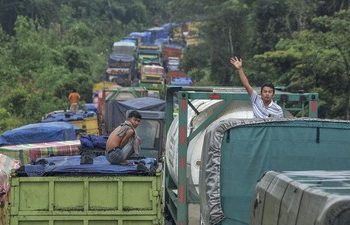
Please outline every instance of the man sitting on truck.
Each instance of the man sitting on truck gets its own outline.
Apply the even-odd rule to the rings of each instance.
[[[256,91],[252,88],[247,77],[244,72],[242,64],[242,60],[236,57],[232,57],[230,60],[231,64],[235,67],[239,74],[240,79],[243,85],[251,98],[252,105],[253,109],[253,113],[255,118],[265,118],[272,117],[283,118],[283,111],[281,107],[276,103],[272,100],[275,93],[275,89],[272,83],[264,83],[261,88],[261,95],[258,95]]]
[[[139,154],[140,144],[140,140],[136,133],[135,129],[137,128],[140,123],[142,118],[139,112],[135,111],[131,111],[128,116],[127,120],[116,128],[109,136],[106,145],[106,158],[111,164],[128,165],[127,159],[134,153],[137,155]]]

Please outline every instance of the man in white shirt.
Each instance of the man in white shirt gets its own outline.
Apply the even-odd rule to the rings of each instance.
[[[261,95],[258,95],[256,91],[252,88],[247,77],[244,72],[242,64],[242,60],[236,57],[232,57],[230,60],[231,64],[235,67],[239,74],[240,79],[243,85],[247,91],[251,99],[253,110],[254,117],[259,118],[265,118],[272,117],[283,118],[283,109],[272,100],[275,93],[275,89],[272,83],[266,83],[262,85],[261,90]]]

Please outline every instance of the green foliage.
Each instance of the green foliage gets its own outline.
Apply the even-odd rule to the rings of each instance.
[[[260,66],[261,71],[268,71],[275,80],[281,84],[286,86],[291,90],[318,91],[323,102],[320,107],[319,111],[321,117],[349,119],[350,70],[350,50],[349,52],[350,42],[347,37],[350,35],[350,21],[350,11],[342,11],[331,17],[326,16],[314,18],[313,22],[315,29],[301,31],[294,34],[292,39],[281,40],[276,46],[276,51],[270,52],[266,52],[262,55],[258,55],[254,58],[263,65],[269,65],[264,67]]]
[[[165,20],[158,15],[166,16],[167,1],[160,0],[151,2],[145,0],[123,1],[111,1],[99,0],[93,1],[71,0],[56,1],[42,0],[32,0],[18,1],[2,0],[0,14],[0,74],[1,78],[0,85],[3,94],[0,98],[0,114],[2,118],[0,125],[0,131],[13,128],[23,124],[40,121],[41,117],[48,112],[68,108],[68,95],[73,89],[77,89],[81,96],[81,103],[91,102],[93,84],[99,80],[105,69],[107,56],[110,52],[113,42],[133,31],[140,31],[146,27],[153,26],[154,19]]]
[[[188,48],[181,65],[187,74],[192,77],[197,85],[241,85],[238,77],[229,62],[229,58],[235,55],[243,58],[245,69],[252,84],[258,86],[268,80],[292,90],[314,91],[320,93],[321,101],[319,110],[321,117],[350,119],[350,43],[349,39],[350,23],[349,2],[345,0],[320,1],[316,0],[217,0],[124,0],[120,1],[100,0],[91,1],[73,0],[50,1],[46,0],[2,0],[0,12],[0,87],[4,94],[0,98],[0,132],[30,122],[37,122],[47,112],[67,108],[68,104],[67,96],[73,88],[78,90],[82,97],[82,102],[91,102],[92,86],[103,75],[112,44],[128,33],[169,22],[200,21],[199,33],[202,41],[199,45]]]
[[[23,121],[23,119],[15,117],[16,116],[11,115],[11,113],[7,112],[6,109],[2,108],[0,108],[0,117],[2,118],[0,121],[0,132],[3,132],[7,130],[12,128],[17,127],[25,123],[27,121]]]

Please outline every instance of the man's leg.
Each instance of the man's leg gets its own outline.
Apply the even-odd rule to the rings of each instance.
[[[112,150],[107,153],[106,154],[106,158],[110,163],[114,165],[119,164],[123,161],[121,155],[121,149],[119,148],[117,148]]]

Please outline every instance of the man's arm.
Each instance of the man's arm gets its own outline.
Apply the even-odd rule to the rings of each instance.
[[[251,96],[253,92],[253,88],[251,86],[247,77],[244,72],[242,64],[242,60],[237,58],[238,57],[232,57],[230,60],[231,64],[235,67],[239,74],[240,79],[242,84],[250,96]]]
[[[127,144],[129,140],[134,134],[134,130],[130,128],[130,129],[127,130],[125,135],[122,139],[120,143],[120,146],[123,147]]]

